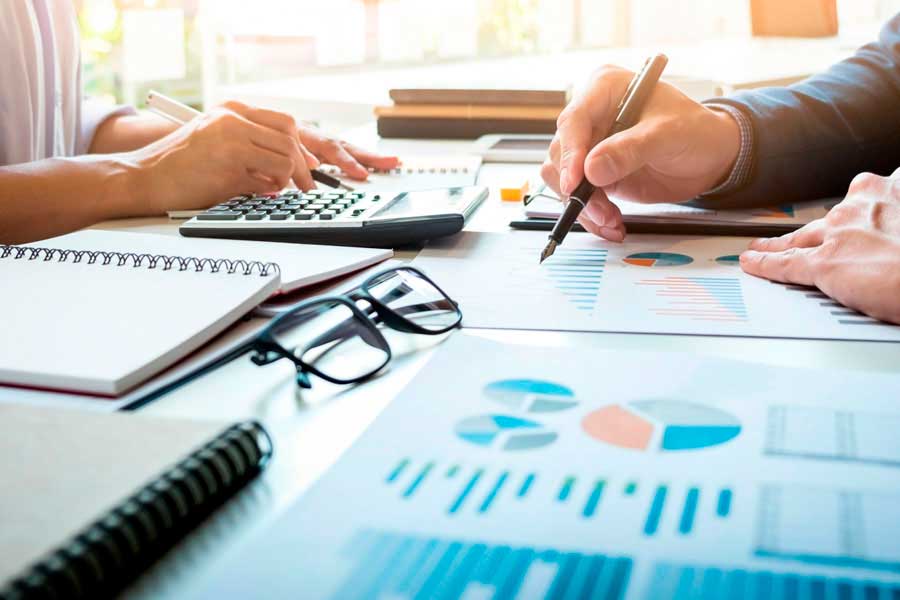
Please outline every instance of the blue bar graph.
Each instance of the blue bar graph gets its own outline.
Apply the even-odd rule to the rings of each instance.
[[[700,492],[698,488],[693,487],[688,490],[686,495],[682,514],[679,525],[679,532],[683,535],[689,534],[692,530]]]
[[[717,504],[717,515],[721,517],[726,517],[730,514],[732,499],[732,491],[729,489],[722,489],[719,494]]]
[[[518,498],[524,498],[528,493],[534,483],[536,477],[534,473],[529,473],[525,478],[517,494]]]
[[[409,459],[402,459],[392,471],[387,475],[386,481],[390,483],[396,480],[403,472],[410,463]]]
[[[625,597],[631,579],[632,560],[628,558],[533,547],[513,547],[482,542],[447,540],[396,533],[365,531],[353,538],[344,548],[343,556],[351,562],[349,574],[332,596],[336,599],[360,600],[387,597],[446,599],[460,598],[471,592],[501,600],[513,599],[521,592],[530,572],[536,568],[550,574],[546,590],[528,590],[542,598],[593,598],[601,600],[619,600]]]
[[[784,600],[889,600],[900,599],[900,584],[881,582],[851,580],[785,572],[757,571],[738,569],[724,570],[709,566],[679,565],[660,563],[655,566],[644,596],[648,600],[667,598],[674,600],[706,600],[712,598],[742,598],[746,600],[768,600],[775,597]]]
[[[454,502],[451,505],[448,512],[452,514],[459,511],[466,499],[480,479],[483,474],[483,470],[478,469],[470,479]]]
[[[448,467],[435,460],[415,460],[404,457],[386,471],[383,480],[405,502],[415,502],[425,488],[429,488],[428,499],[438,493],[446,495],[446,513],[450,515],[473,514],[485,516],[521,504],[536,505],[539,511],[549,503],[582,519],[616,519],[624,515],[638,516],[637,528],[646,536],[653,536],[660,532],[670,532],[685,536],[693,534],[698,527],[706,527],[730,516],[733,500],[733,490],[725,487],[704,492],[699,486],[673,487],[667,484],[641,483],[633,479],[615,480],[600,475],[593,477],[570,475],[552,477],[531,471],[519,473],[511,469],[493,469],[482,466],[451,463]],[[705,492],[713,500],[707,514],[700,513],[700,500]],[[628,504],[618,505],[614,512],[603,507],[618,497]],[[678,510],[666,511],[666,504],[680,503]]]
[[[487,512],[497,495],[503,487],[509,476],[508,471],[502,472],[479,508],[479,512],[483,513]]]
[[[582,513],[584,517],[591,517],[595,514],[598,505],[600,501],[605,484],[605,481],[599,479],[595,484],[587,500]]]
[[[407,498],[413,495],[434,467],[434,462],[427,462],[422,468],[418,474],[413,480],[402,496]]]
[[[668,488],[664,484],[657,487],[653,498],[650,510],[645,523],[644,532],[647,535],[652,535],[657,532],[664,507]]]
[[[604,249],[569,249],[561,248],[541,266],[557,289],[578,309],[590,312],[594,310],[600,292],[601,282],[606,267],[608,252]]]
[[[570,497],[573,488],[575,484],[575,477],[567,477],[563,482],[558,495],[558,501],[566,501]]]

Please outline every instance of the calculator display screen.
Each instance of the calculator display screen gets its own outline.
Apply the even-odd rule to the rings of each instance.
[[[431,214],[464,213],[467,205],[475,199],[470,192],[471,188],[461,188],[457,187],[433,190],[406,192],[398,195],[382,210],[377,213],[378,218],[409,218]]]

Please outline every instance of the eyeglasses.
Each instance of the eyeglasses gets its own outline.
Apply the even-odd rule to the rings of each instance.
[[[421,271],[412,267],[399,267],[376,274],[348,295],[323,297],[312,299],[273,319],[252,344],[251,360],[260,367],[284,359],[290,360],[297,368],[297,384],[305,389],[311,387],[310,373],[334,384],[349,384],[362,381],[376,374],[388,364],[392,356],[390,346],[379,328],[379,324],[401,332],[428,335],[440,335],[458,326],[463,318],[457,303]]]

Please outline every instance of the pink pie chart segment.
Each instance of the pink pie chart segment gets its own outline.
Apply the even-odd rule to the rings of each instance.
[[[653,434],[654,428],[652,423],[618,405],[611,405],[592,412],[585,417],[582,422],[583,430],[593,438],[619,447],[640,450],[646,450],[649,446]]]

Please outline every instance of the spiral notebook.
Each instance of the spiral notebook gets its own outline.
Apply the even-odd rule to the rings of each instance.
[[[82,248],[84,232],[54,239],[60,246],[0,246],[0,281],[4,281],[0,301],[0,314],[4,314],[4,343],[0,345],[0,383],[109,396],[119,395],[191,353],[274,293],[281,284],[278,264],[259,261],[201,256],[181,256],[130,251],[130,236],[141,234],[107,233],[121,251],[113,251],[102,245],[93,250]]]
[[[260,472],[272,456],[272,442],[264,428],[253,421],[227,426],[221,423],[145,417],[137,414],[101,414],[85,411],[0,405],[0,480],[5,483],[0,502],[3,525],[0,529],[0,598],[96,598],[113,596]]]

